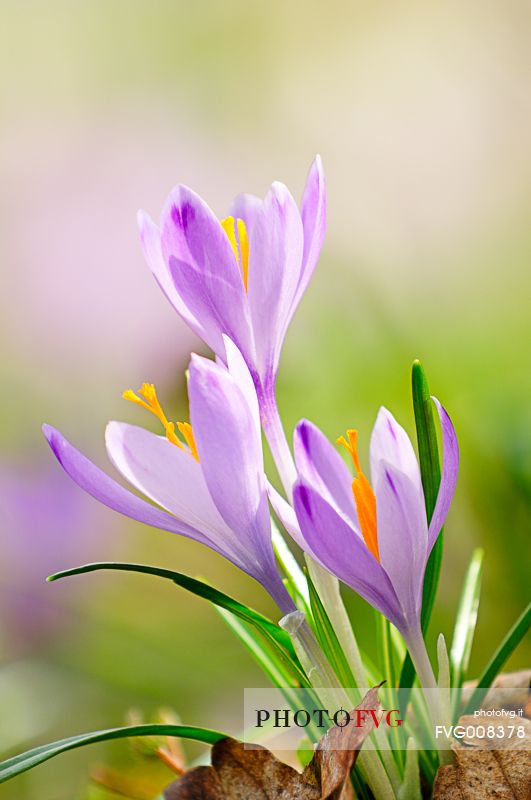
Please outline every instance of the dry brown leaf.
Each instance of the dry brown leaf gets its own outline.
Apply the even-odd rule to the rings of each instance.
[[[350,772],[363,742],[374,726],[374,721],[370,716],[359,729],[350,723],[344,727],[332,727],[321,739],[312,760],[301,774],[291,767],[281,762],[265,748],[256,746],[248,750],[243,743],[227,737],[212,748],[212,766],[194,769],[169,786],[164,795],[165,800],[350,800],[354,797],[350,781]],[[378,691],[377,687],[368,692],[357,709],[379,709]]]
[[[531,800],[531,723],[526,718],[519,718],[516,723],[524,728],[526,734],[524,740],[507,737],[495,741],[495,750],[491,741],[489,749],[485,749],[486,740],[474,737],[467,738],[463,744],[453,746],[457,766],[442,766],[437,773],[432,800],[489,800],[493,798],[500,800]],[[458,723],[466,729],[478,725],[483,726],[483,719],[470,716],[462,716]],[[513,718],[495,723],[506,727],[516,724]]]
[[[518,672],[505,673],[498,675],[488,692],[482,703],[482,708],[507,708],[511,707],[520,708],[525,706],[531,700],[531,670],[516,671]],[[477,685],[477,681],[471,681],[465,683],[462,690],[461,700],[464,707],[470,698]],[[511,700],[511,706],[508,706],[507,701],[509,696]],[[508,694],[507,690],[511,690],[510,695]]]
[[[455,766],[451,765],[444,765],[439,768],[435,780],[433,791],[433,800],[464,800],[457,781],[457,770]]]

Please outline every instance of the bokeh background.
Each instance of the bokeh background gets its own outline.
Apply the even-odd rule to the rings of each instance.
[[[179,181],[195,187],[222,217],[239,190],[264,194],[271,180],[282,179],[298,197],[314,153],[323,155],[329,190],[329,228],[321,262],[287,339],[279,382],[279,401],[289,430],[302,415],[311,418],[333,437],[349,426],[360,427],[363,453],[379,404],[387,404],[411,432],[410,364],[418,356],[455,422],[462,448],[461,479],[447,527],[444,568],[433,629],[449,636],[466,565],[475,545],[486,548],[484,591],[470,673],[475,675],[528,599],[531,470],[529,440],[531,197],[531,7],[526,0],[456,2],[207,2],[115,0],[72,3],[4,0],[0,7],[1,172],[1,348],[0,750],[5,753],[76,732],[121,724],[132,706],[148,715],[161,705],[172,706],[186,722],[238,731],[242,686],[264,685],[264,678],[209,606],[155,579],[108,573],[45,585],[47,573],[85,561],[111,559],[150,562],[201,576],[267,613],[276,613],[261,589],[202,547],[126,521],[87,498],[59,471],[39,432],[43,420],[55,424],[99,462],[105,463],[102,431],[109,417],[150,424],[141,411],[121,401],[121,391],[147,380],[155,382],[173,418],[187,418],[184,372],[191,349],[204,352],[165,302],[142,259],[134,218],[140,206],[156,217],[170,188]],[[74,752],[0,787],[0,797],[23,800],[101,797],[101,791],[86,784],[93,764],[126,765],[131,761],[126,744]],[[363,604],[346,594],[356,628],[371,649],[371,618]],[[513,668],[530,666],[525,643],[510,661]]]

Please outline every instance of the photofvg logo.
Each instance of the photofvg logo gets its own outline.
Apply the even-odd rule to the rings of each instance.
[[[366,725],[373,730],[364,742],[364,749],[405,750],[409,747],[421,750],[448,750],[456,741],[482,750],[502,746],[531,750],[531,722],[523,709],[531,707],[531,692],[527,686],[522,689],[485,690],[479,708],[470,708],[469,701],[460,690],[424,690],[417,688],[403,690],[382,686],[378,691],[378,700],[365,709],[357,707],[369,689],[342,689],[332,688],[313,690],[288,687],[284,689],[245,689],[243,729],[249,746],[264,743],[271,749],[282,751],[297,751],[311,748],[332,726],[344,730],[361,729]],[[338,738],[347,748],[350,737],[346,735]]]
[[[315,743],[333,726],[343,730],[370,728],[378,734],[386,730],[385,739],[401,737],[403,721],[399,703],[394,703],[380,691],[379,704],[374,693],[374,702],[367,707],[358,707],[366,692],[361,690],[320,689],[318,695],[313,691],[299,688],[286,690],[289,696],[277,689],[245,689],[244,708],[244,727],[247,742],[258,744],[265,741],[270,748],[281,750],[301,750],[301,740]],[[345,734],[342,739],[347,749],[352,738]],[[370,746],[367,741],[364,746]]]
[[[306,708],[292,709],[283,707],[274,709],[262,708],[255,709],[256,717],[254,727],[258,729],[266,727],[275,729],[300,728],[306,728],[314,726],[324,732],[333,726],[341,728],[348,726],[359,728],[363,727],[370,721],[377,730],[382,725],[392,728],[401,727],[402,721],[399,709],[355,709],[350,712],[343,708],[331,711],[324,708],[314,708],[310,710]]]

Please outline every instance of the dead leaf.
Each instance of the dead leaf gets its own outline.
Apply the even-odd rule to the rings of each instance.
[[[457,780],[457,770],[455,766],[451,765],[444,765],[439,768],[435,779],[433,791],[433,800],[463,800],[463,796],[460,790]]]
[[[465,739],[463,744],[454,744],[453,749],[457,765],[441,767],[437,774],[434,787],[433,800],[486,800],[493,798],[500,800],[531,800],[531,723],[525,718],[497,721],[496,725],[511,726],[517,724],[525,729],[525,740],[507,736],[490,743],[486,749],[486,740],[475,736]],[[471,716],[462,716],[457,723],[465,728],[484,725],[484,720]]]
[[[212,766],[194,769],[169,786],[164,793],[165,800],[352,800],[354,796],[350,782],[350,772],[365,739],[374,726],[374,721],[370,715],[359,728],[352,723],[357,716],[351,711],[351,722],[343,728],[335,726],[324,735],[317,746],[314,756],[302,774],[280,761],[264,747],[255,746],[250,750],[241,742],[228,738],[214,745],[212,752]],[[367,693],[361,704],[356,709],[379,709],[378,686]]]
[[[502,708],[519,708],[526,707],[531,700],[531,670],[523,670],[518,672],[505,673],[498,675],[482,702],[482,707],[495,709]],[[466,705],[477,685],[477,681],[471,681],[464,684],[461,697],[462,707]],[[508,706],[508,697],[511,701]]]

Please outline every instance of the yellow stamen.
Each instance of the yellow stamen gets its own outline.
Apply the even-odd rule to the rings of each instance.
[[[158,400],[155,388],[153,384],[143,383],[137,394],[131,389],[125,391],[122,395],[124,399],[134,403],[144,408],[157,417],[163,426],[167,437],[170,442],[181,449],[185,449],[184,445],[175,433],[175,423],[168,420]],[[197,449],[193,435],[192,428],[189,423],[178,422],[177,427],[185,440],[192,456],[199,462]]]
[[[237,226],[241,258],[241,266],[244,284],[246,291],[248,290],[249,251],[249,243],[247,231],[244,221],[241,219],[237,219]]]
[[[236,220],[231,216],[221,220],[221,224],[233,249],[236,260],[241,270],[244,284],[246,291],[248,287],[249,244],[247,232],[245,224],[243,220],[239,218]]]
[[[187,444],[193,457],[199,462],[199,458],[197,448],[194,437],[192,427],[189,423],[182,422],[178,422],[177,425],[179,432],[181,433]]]
[[[362,534],[366,546],[379,562],[379,555],[377,531],[376,504],[376,498],[368,480],[362,471],[357,449],[357,440],[358,434],[357,430],[347,429],[348,443],[344,436],[337,438],[337,443],[345,447],[352,457],[356,475],[352,483],[352,490]]]

